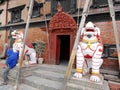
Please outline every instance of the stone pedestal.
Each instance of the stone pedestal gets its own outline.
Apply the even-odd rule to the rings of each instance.
[[[80,79],[79,80],[74,78],[71,78],[69,82],[67,84],[68,88],[67,86],[67,90],[110,90],[109,85],[108,87],[108,82],[104,80],[103,76],[101,75],[102,80],[100,81],[102,82],[98,82],[98,83],[90,81],[89,77],[90,79],[90,75],[84,75],[86,76],[82,76],[84,77]]]

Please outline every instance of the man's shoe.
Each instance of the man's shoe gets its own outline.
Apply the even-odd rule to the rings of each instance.
[[[9,80],[8,76],[7,79],[8,80]]]
[[[5,82],[1,83],[0,82],[0,86],[7,85],[7,83]]]

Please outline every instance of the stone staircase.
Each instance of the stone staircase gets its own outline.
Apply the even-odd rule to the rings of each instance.
[[[32,76],[28,77],[24,79],[24,83],[39,89],[42,90],[60,90],[62,86],[62,82],[64,77],[64,74],[66,70],[66,67],[62,66],[52,65],[42,65],[39,67],[40,68],[34,71],[33,72]]]
[[[61,90],[63,85],[64,76],[67,68],[66,66],[58,65],[52,65],[40,64],[42,65],[38,65],[33,67],[27,67],[23,68],[22,75],[23,79],[23,83],[20,86],[20,90]],[[67,83],[67,89],[65,90],[109,90],[108,84],[107,81],[103,80],[103,82],[97,84],[93,82],[92,83],[89,79],[89,75],[86,76],[79,80],[73,79],[72,77],[75,70],[73,69],[72,71],[70,80]],[[15,81],[17,72],[17,67],[13,70],[12,70],[9,77],[11,77],[12,81]],[[15,82],[10,89],[10,85],[12,84],[8,85],[7,84],[8,89],[4,89],[6,88],[6,86],[2,86],[2,88],[0,85],[0,90],[14,90],[13,86],[15,86]]]
[[[24,84],[31,86],[39,90],[61,90],[62,88],[63,81],[66,70],[67,67],[58,65],[44,65],[46,64],[39,66],[39,69],[33,71],[33,72],[32,76],[26,77],[24,80]],[[70,78],[70,79],[67,83],[67,89],[65,90],[109,90],[108,84],[107,81],[102,80],[104,81],[102,82],[97,84],[93,82],[92,83],[89,79],[89,75],[86,76],[79,80],[74,79]],[[73,69],[71,75],[72,76],[74,72],[74,71]]]

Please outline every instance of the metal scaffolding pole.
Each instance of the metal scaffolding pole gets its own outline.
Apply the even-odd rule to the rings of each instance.
[[[29,11],[28,12],[28,16],[25,29],[23,41],[23,48],[20,55],[19,59],[20,63],[18,69],[18,73],[17,77],[16,82],[15,90],[19,90],[20,89],[19,86],[20,88],[21,76],[21,70],[23,59],[24,52],[26,41],[27,36],[29,28],[29,24],[32,13],[34,2],[34,0],[31,0],[30,3]]]
[[[119,39],[118,35],[119,37],[119,32],[118,31],[116,22],[115,17],[115,13],[113,5],[113,0],[108,0],[109,7],[110,11],[110,13],[112,20],[113,27],[114,31],[114,35],[116,43],[116,44],[118,55],[119,69],[120,71],[120,48]]]

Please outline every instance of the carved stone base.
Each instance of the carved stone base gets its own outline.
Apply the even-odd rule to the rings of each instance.
[[[101,74],[100,77],[102,78],[100,82],[94,82],[90,81],[90,74],[86,74],[88,75],[83,76],[83,78],[79,79],[74,78],[70,79],[69,83],[68,81],[68,86],[67,90],[70,90],[68,89],[72,88],[72,90],[77,90],[75,89],[80,90],[110,90],[109,85],[108,87],[108,82],[104,80],[103,76]]]

